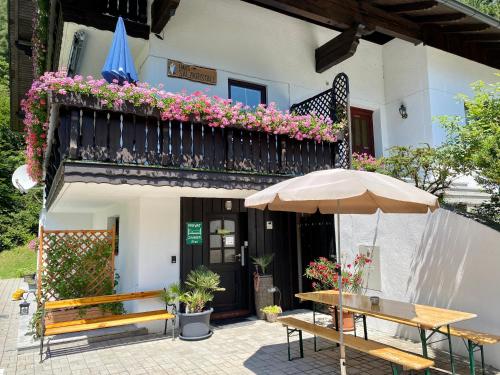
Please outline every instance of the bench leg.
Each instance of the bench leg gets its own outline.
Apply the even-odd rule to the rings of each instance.
[[[450,329],[450,325],[447,325],[447,335],[446,335],[448,340],[450,357],[451,370],[453,375],[455,374],[454,357],[453,359],[452,345]]]
[[[367,326],[366,319],[366,315],[362,315],[363,323],[364,335],[364,339],[367,340],[368,340]]]
[[[40,363],[44,362],[43,361],[43,345],[44,339],[43,332],[40,339]]]
[[[288,360],[291,361],[294,359],[291,356],[290,337],[294,332],[298,332],[299,338],[299,342],[300,358],[304,357],[303,349],[302,330],[298,329],[290,329],[287,325],[286,330],[287,328],[287,342],[288,356]]]
[[[424,328],[419,327],[420,336],[421,340],[422,350],[423,357],[428,358],[427,343],[427,339],[426,332]],[[430,370],[428,367],[425,371],[425,375],[430,375]]]
[[[484,358],[484,349],[483,345],[479,345],[480,349],[481,359],[482,371],[483,375],[486,375],[485,363]]]
[[[469,365],[470,373],[471,375],[475,375],[475,369],[474,350],[474,345],[470,339],[469,341],[468,339],[467,344],[469,355]]]
[[[167,333],[167,329],[168,319],[165,320],[165,321],[163,334],[166,335]]]
[[[391,363],[392,374],[394,375],[398,375],[400,370],[401,368],[402,370],[401,366],[400,366],[396,364]]]
[[[175,330],[176,322],[176,318],[172,320],[172,340],[175,341]]]

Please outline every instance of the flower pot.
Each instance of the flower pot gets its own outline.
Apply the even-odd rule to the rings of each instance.
[[[268,290],[273,287],[273,275],[260,275],[255,277],[254,281],[255,299],[255,306],[257,315],[259,319],[265,319],[265,313],[260,310],[266,306],[274,305],[274,296],[273,292],[269,292]]]
[[[179,337],[184,340],[191,340],[191,341],[204,339],[210,337],[213,333],[210,329],[210,318],[213,308],[202,312],[196,313],[178,313],[179,319],[180,329],[180,333]]]
[[[276,322],[278,317],[281,314],[277,313],[266,313],[266,320],[271,323],[272,323]]]
[[[349,332],[354,331],[354,313],[350,312],[343,311],[343,331],[345,332]],[[332,317],[332,322],[335,328],[337,328],[335,322],[335,311],[333,307],[329,307],[329,310]]]

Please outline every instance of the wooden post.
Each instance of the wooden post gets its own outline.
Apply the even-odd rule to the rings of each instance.
[[[111,277],[111,285],[113,286],[113,290],[114,288],[114,263],[115,256],[116,236],[116,225],[115,223],[112,227],[111,234],[112,242],[112,246],[111,265],[111,270],[112,268]]]
[[[44,229],[43,224],[40,228],[39,244],[37,272],[37,292],[38,302],[42,301],[41,300],[42,273],[43,251],[43,243]]]

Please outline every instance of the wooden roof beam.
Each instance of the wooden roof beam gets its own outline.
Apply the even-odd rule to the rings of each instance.
[[[436,23],[447,22],[458,21],[467,17],[465,14],[459,13],[447,13],[445,14],[428,15],[418,16],[411,16],[410,19],[414,22],[416,22],[420,24],[423,23]]]
[[[403,17],[396,14],[391,14],[364,1],[350,0],[329,0],[325,1],[309,0],[244,0],[244,1],[316,24],[330,28],[334,27],[344,30],[351,28],[355,24],[364,24],[368,29],[372,29],[393,37],[397,37],[413,43],[419,43],[421,40],[421,31],[419,25]]]
[[[355,25],[337,36],[315,50],[316,70],[317,73],[321,73],[334,66],[353,56],[359,44],[359,40],[362,36],[367,35],[373,32],[373,30],[367,30],[364,25]]]
[[[478,23],[476,24],[458,24],[441,27],[442,32],[447,33],[458,33],[471,32],[482,31],[490,28],[490,25],[483,23]]]
[[[380,5],[379,8],[391,13],[405,13],[409,12],[427,10],[433,8],[439,4],[435,1],[421,1],[417,2],[389,5]]]
[[[151,28],[151,32],[157,34],[161,33],[166,25],[169,21],[175,14],[176,10],[180,3],[180,0],[154,0],[151,7],[151,15],[152,21]]]

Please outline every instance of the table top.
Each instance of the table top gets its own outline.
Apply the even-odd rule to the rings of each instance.
[[[347,310],[356,313],[409,325],[435,329],[444,326],[477,317],[476,314],[423,305],[397,301],[380,298],[378,305],[372,305],[368,296],[353,294],[343,293],[343,307]],[[337,291],[330,290],[295,294],[297,298],[333,306],[338,305],[339,296]]]

